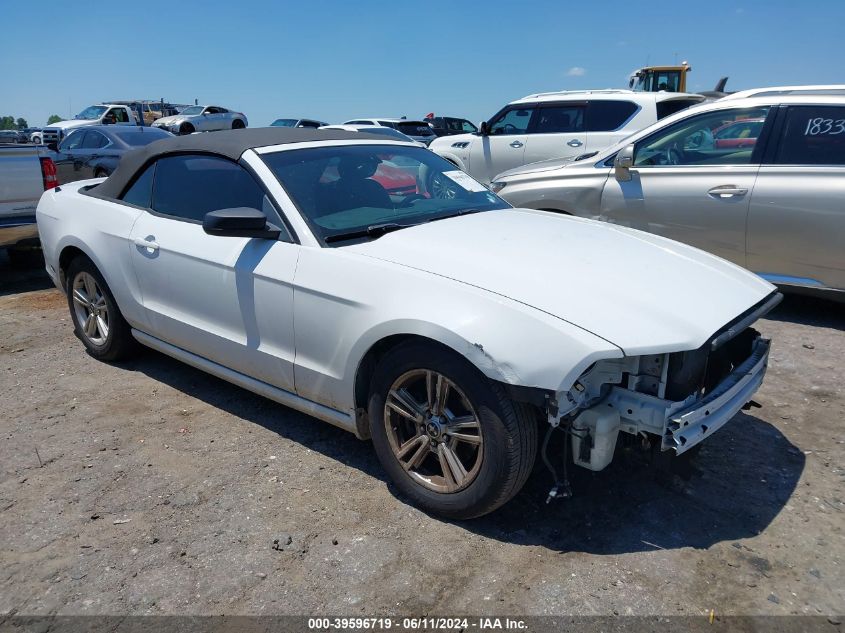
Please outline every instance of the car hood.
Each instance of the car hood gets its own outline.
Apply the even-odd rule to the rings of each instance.
[[[99,124],[99,120],[91,120],[75,119],[71,120],[59,121],[49,125],[47,129],[51,128],[64,130],[83,126],[87,126]]]
[[[177,114],[157,119],[153,124],[162,125],[172,125],[177,123],[182,122],[187,119],[187,116],[179,115]]]
[[[503,172],[497,175],[494,181],[502,178],[506,178],[513,175],[521,175],[555,170],[573,165],[580,166],[588,166],[592,165],[591,161],[587,158],[582,161],[573,162],[575,157],[566,157],[562,158],[558,158],[526,164]]]
[[[450,218],[390,233],[372,241],[348,247],[359,254],[417,269],[486,290],[527,305],[582,328],[618,346],[628,355],[635,355],[696,349],[718,330],[773,292],[775,287],[746,270],[697,249],[661,237],[600,222],[527,209],[509,209]]]

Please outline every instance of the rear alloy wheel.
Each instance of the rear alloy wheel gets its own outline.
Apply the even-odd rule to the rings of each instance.
[[[232,129],[241,129],[245,128],[245,123],[241,120],[237,119],[233,121],[232,125]]]
[[[135,351],[137,344],[132,336],[130,327],[121,314],[110,290],[99,272],[91,261],[84,257],[78,257],[70,263],[67,274],[67,297],[75,332],[92,356],[100,360],[109,361],[119,360],[128,356]]]
[[[383,466],[403,494],[424,510],[453,519],[467,519],[491,512],[512,498],[522,487],[531,471],[536,454],[537,424],[529,409],[508,399],[502,388],[488,379],[464,358],[446,348],[421,342],[409,342],[396,347],[382,358],[374,372],[368,410],[374,447]]]
[[[89,272],[80,271],[73,280],[72,290],[73,305],[76,317],[75,321],[80,324],[83,335],[88,342],[95,346],[103,346],[108,339],[109,329],[109,310],[103,291]]]

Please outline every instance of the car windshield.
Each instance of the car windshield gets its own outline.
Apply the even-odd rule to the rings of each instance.
[[[98,105],[100,106],[91,106],[87,108],[75,116],[74,118],[78,120],[94,120],[99,119],[102,114],[107,110],[106,106]]]
[[[172,137],[167,131],[152,127],[141,127],[137,128],[132,127],[125,129],[113,129],[109,131],[118,137],[125,143],[131,146],[136,147],[144,146],[155,141]]]
[[[263,159],[284,187],[318,238],[330,245],[341,245],[374,239],[385,232],[468,213],[485,212],[509,208],[508,204],[446,160],[423,148],[410,146],[365,144],[289,150],[262,155]]]
[[[369,127],[360,128],[359,131],[363,133],[380,135],[408,142],[414,141],[401,132],[392,128],[381,126],[371,126]]]
[[[181,115],[198,115],[202,113],[204,106],[189,106],[180,112]]]
[[[277,127],[295,127],[298,122],[298,119],[276,119],[270,126]]]
[[[434,132],[428,124],[424,122],[400,122],[395,124],[397,129],[404,134],[410,136],[435,136]]]

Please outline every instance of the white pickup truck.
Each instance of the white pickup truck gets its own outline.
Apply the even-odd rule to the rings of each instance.
[[[137,117],[129,106],[116,104],[99,104],[87,107],[72,119],[57,122],[43,129],[41,139],[44,144],[58,143],[74,129],[85,126],[105,124],[128,125],[137,125]]]
[[[39,147],[31,145],[0,144],[0,248],[6,248],[13,264],[26,262],[39,244],[35,213],[38,202],[43,192],[57,186],[56,168],[51,158],[41,155]]]

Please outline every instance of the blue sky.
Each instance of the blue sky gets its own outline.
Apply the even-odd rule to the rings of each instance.
[[[728,89],[799,83],[845,83],[845,0],[797,2],[783,0],[679,3],[631,1],[424,1],[289,2],[200,0],[83,2],[3,0],[4,29],[0,42],[0,115],[24,116],[31,125],[43,125],[50,114],[66,116],[105,99],[161,98],[180,103],[213,103],[245,112],[252,126],[264,126],[277,117],[313,117],[335,122],[362,116],[422,116],[430,111],[481,121],[507,102],[533,92],[561,89],[623,87],[630,71],[643,65],[690,61],[692,89],[710,90],[721,75],[730,75]]]

